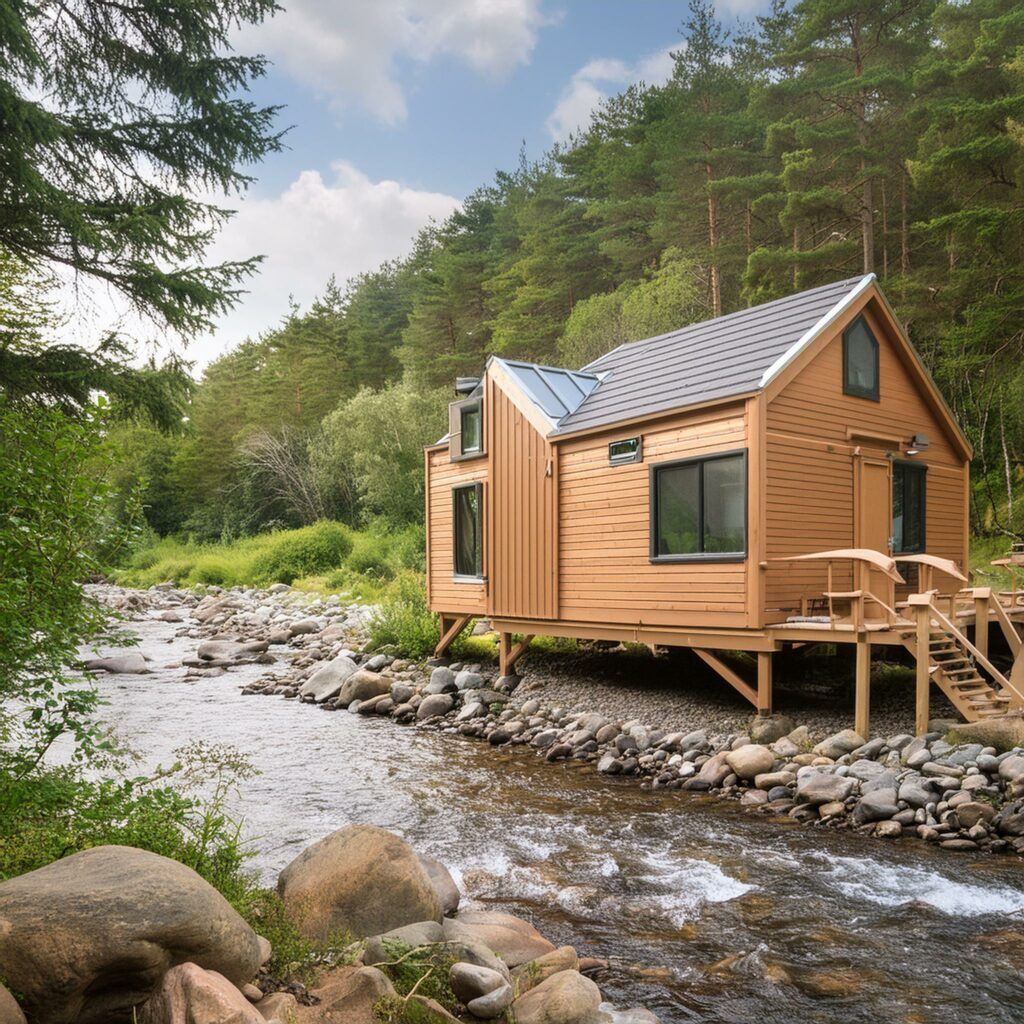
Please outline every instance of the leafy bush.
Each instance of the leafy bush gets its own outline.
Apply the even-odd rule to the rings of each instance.
[[[292,531],[274,533],[263,541],[262,549],[252,563],[252,575],[255,582],[262,584],[281,582],[290,584],[296,579],[304,576],[319,575],[341,566],[351,551],[353,543],[351,532],[342,524],[329,521],[322,521],[311,526]]]
[[[405,656],[416,658],[430,656],[439,639],[439,628],[437,618],[427,607],[425,580],[423,576],[410,570],[397,575],[380,602],[369,623],[370,642],[377,647],[393,645]]]
[[[411,569],[421,572],[425,572],[425,527],[421,524],[412,524],[395,535],[392,545],[392,558],[396,570]]]
[[[346,565],[351,571],[381,579],[391,579],[396,574],[392,564],[393,546],[388,538],[378,533],[357,535],[352,550],[346,561]]]
[[[223,586],[231,586],[238,582],[235,567],[227,557],[210,554],[205,554],[198,557],[195,563],[184,578],[189,584],[203,584]]]

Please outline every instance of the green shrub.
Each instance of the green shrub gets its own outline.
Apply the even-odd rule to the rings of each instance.
[[[392,553],[392,545],[387,537],[376,533],[359,534],[355,539],[351,552],[346,560],[346,565],[349,570],[381,580],[393,579],[395,572],[391,561]]]
[[[253,581],[263,585],[278,582],[290,584],[297,578],[323,574],[341,566],[351,551],[353,543],[350,531],[340,523],[321,521],[311,526],[292,531],[273,533],[262,542],[262,549],[252,563]]]
[[[404,529],[394,536],[392,544],[392,559],[396,570],[411,569],[421,572],[425,571],[425,530],[422,524],[415,524]]]
[[[410,571],[399,573],[388,588],[369,622],[370,642],[377,647],[392,645],[401,653],[409,657],[418,658],[430,656],[439,639],[439,628],[437,618],[427,607],[425,581],[423,575]]]
[[[227,557],[210,554],[198,556],[194,565],[188,573],[185,581],[190,584],[204,584],[222,586],[231,586],[236,582],[235,573],[235,567]]]

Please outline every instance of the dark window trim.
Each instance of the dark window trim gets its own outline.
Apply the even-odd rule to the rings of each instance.
[[[748,559],[749,506],[748,448],[741,448],[705,455],[651,464],[649,472],[649,562],[654,563],[675,563],[712,562],[733,563],[744,562]],[[737,552],[703,552],[683,554],[658,554],[657,474],[662,470],[695,463],[702,464],[742,455],[743,475],[743,527],[744,549]],[[703,544],[703,472],[701,472],[698,500],[699,519],[698,532]]]
[[[485,457],[487,453],[484,437],[484,420],[483,397],[479,396],[451,403],[450,408],[457,411],[458,432],[457,437],[458,444],[456,450],[454,444],[454,438],[450,439],[450,460],[454,462],[467,461]],[[467,452],[462,451],[462,437],[461,422],[463,410],[476,406],[480,411],[481,443],[480,449]]]
[[[643,440],[642,435],[632,435],[634,436],[619,438],[608,443],[608,448],[609,453],[608,460],[609,465],[616,466],[638,463],[643,461]],[[636,451],[622,457],[614,457],[610,454],[612,445],[624,443],[632,441],[637,441],[637,446]]]
[[[903,554],[920,554],[926,552],[927,544],[927,464],[905,459],[893,459],[893,467],[898,465],[911,468],[921,474],[921,540],[920,547],[913,549],[895,549],[895,536],[893,558]],[[895,497],[895,471],[893,477],[893,493]],[[895,522],[893,521],[892,533],[895,535]]]
[[[453,581],[459,583],[471,583],[478,584],[487,580],[484,571],[484,505],[483,482],[478,481],[470,483],[452,486],[452,503]],[[461,574],[456,571],[458,546],[458,520],[457,499],[458,491],[472,489],[477,492],[480,537],[481,569],[480,575],[473,575]]]
[[[843,370],[843,393],[848,395],[878,402],[880,398],[879,386],[880,382],[880,345],[878,340],[863,314],[860,314],[852,321],[843,332],[842,354]],[[873,344],[874,370],[874,389],[865,389],[853,384],[849,381],[847,349],[849,333],[861,322],[865,328]]]

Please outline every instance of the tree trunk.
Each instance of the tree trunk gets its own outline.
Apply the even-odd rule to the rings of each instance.
[[[719,269],[717,248],[718,242],[718,202],[710,187],[714,180],[714,170],[710,163],[705,163],[708,186],[708,232],[710,252],[710,282],[713,317],[721,316],[722,309],[720,267]]]

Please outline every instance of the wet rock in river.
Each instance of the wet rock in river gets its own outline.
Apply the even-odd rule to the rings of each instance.
[[[358,667],[350,657],[341,655],[316,669],[299,690],[300,695],[318,703],[325,701],[338,695],[345,681],[358,671]]]
[[[113,674],[144,674],[150,671],[145,658],[138,651],[120,655],[85,659],[83,663],[84,668],[89,671],[103,671]]]
[[[855,789],[855,780],[822,772],[808,771],[808,773],[798,778],[796,793],[796,798],[799,803],[808,804],[813,806],[831,802],[843,802]]]
[[[439,861],[434,858],[424,854],[419,854],[420,860],[423,865],[440,900],[443,914],[447,916],[455,913],[459,907],[461,896],[459,889],[447,868]]]
[[[897,792],[893,789],[878,789],[862,796],[854,808],[853,819],[856,824],[863,824],[892,818],[899,810],[897,802]]]
[[[390,691],[391,683],[389,679],[377,673],[364,669],[359,669],[344,680],[337,694],[338,702],[344,706],[355,700],[366,701],[387,695]]]
[[[424,698],[417,709],[416,716],[420,721],[433,717],[446,715],[454,706],[454,698],[448,693],[434,693]]]
[[[554,950],[554,945],[544,938],[534,927],[524,920],[513,915],[495,911],[476,910],[464,912],[454,919],[446,919],[444,923],[446,937],[453,940],[466,940],[482,944],[495,953],[511,969]]]

